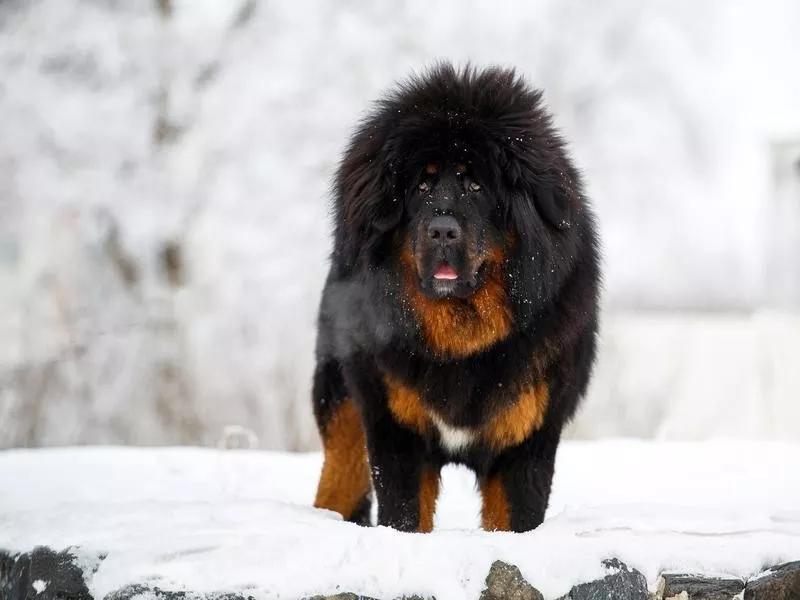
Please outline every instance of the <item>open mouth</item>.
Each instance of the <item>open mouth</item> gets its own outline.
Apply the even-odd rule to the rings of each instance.
[[[453,296],[461,298],[469,296],[477,289],[479,274],[478,272],[471,274],[459,273],[458,269],[451,264],[446,260],[442,260],[436,266],[431,275],[428,285],[428,290],[436,297],[446,297]]]
[[[441,281],[450,281],[458,279],[458,274],[455,268],[451,265],[445,261],[442,261],[436,268],[433,274],[433,279]]]

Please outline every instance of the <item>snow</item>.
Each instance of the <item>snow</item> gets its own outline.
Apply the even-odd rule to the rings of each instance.
[[[701,440],[717,437],[780,439],[798,439],[797,423],[800,419],[800,372],[799,368],[800,315],[763,311],[757,314],[696,314],[692,315],[636,313],[606,315],[602,318],[597,367],[586,400],[568,433],[573,437],[586,439],[618,436],[621,430],[628,437]]]
[[[42,580],[38,580],[33,581],[31,585],[38,595],[45,591],[49,583]]]
[[[0,547],[20,552],[44,543],[56,549],[69,548],[93,567],[98,553],[108,553],[93,576],[86,568],[90,589],[98,598],[126,584],[141,583],[198,592],[241,591],[260,599],[290,599],[321,592],[350,591],[383,598],[414,592],[447,600],[478,596],[490,563],[499,558],[518,565],[523,575],[550,599],[565,593],[571,585],[605,575],[600,560],[613,556],[642,571],[652,587],[664,570],[749,577],[778,562],[800,558],[800,444],[726,440],[692,443],[611,440],[602,442],[566,442],[560,449],[552,498],[545,523],[532,533],[488,533],[476,529],[478,506],[473,477],[466,469],[446,468],[433,534],[405,534],[386,528],[363,528],[342,522],[336,514],[310,508],[320,464],[320,455],[182,448],[133,449],[117,448],[77,448],[54,450],[16,450],[0,453],[0,480],[15,483],[0,487]]]

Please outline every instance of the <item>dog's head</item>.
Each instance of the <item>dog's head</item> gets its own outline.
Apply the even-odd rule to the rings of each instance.
[[[446,63],[406,82],[380,102],[352,139],[336,176],[337,216],[336,254],[348,268],[376,266],[400,254],[412,265],[419,290],[430,298],[467,298],[481,288],[489,272],[501,275],[519,314],[532,312],[552,297],[567,275],[580,247],[582,210],[580,180],[541,102],[541,93],[528,87],[513,71],[496,68],[479,71],[468,67],[459,71]]]
[[[415,166],[410,174],[405,204],[407,222],[404,251],[413,257],[413,267],[417,282],[422,292],[432,297],[467,297],[474,293],[482,284],[491,265],[501,260],[504,241],[494,195],[480,184],[480,177],[469,160],[453,160],[442,156],[434,157],[421,168]]]

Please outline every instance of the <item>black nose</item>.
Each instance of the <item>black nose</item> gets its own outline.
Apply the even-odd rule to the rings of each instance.
[[[462,236],[462,230],[457,220],[451,216],[436,216],[430,222],[427,229],[428,235],[430,239],[435,240],[446,245],[456,241]]]

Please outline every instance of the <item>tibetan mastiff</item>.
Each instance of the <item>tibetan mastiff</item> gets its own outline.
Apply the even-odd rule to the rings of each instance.
[[[542,94],[510,69],[439,66],[400,84],[376,105],[356,130],[339,165],[333,186],[334,241],[330,268],[320,306],[312,404],[324,447],[324,463],[314,505],[341,513],[349,521],[369,524],[373,491],[378,503],[378,524],[408,531],[431,531],[442,465],[459,462],[474,470],[482,498],[481,525],[488,530],[526,531],[539,526],[545,515],[562,428],[573,415],[587,387],[595,355],[599,286],[598,240],[593,217],[580,177],[542,102]]]

